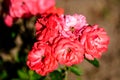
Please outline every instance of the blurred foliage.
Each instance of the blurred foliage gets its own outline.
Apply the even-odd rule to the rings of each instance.
[[[24,32],[21,31],[20,26],[19,24],[15,24],[13,27],[9,28],[4,25],[4,22],[1,22],[4,20],[0,20],[0,25],[1,23],[0,28],[0,80],[38,80],[42,77],[41,76],[32,71],[30,71],[26,65],[26,60],[27,54],[33,44],[35,40],[33,36],[33,34],[34,32],[24,26],[23,28],[26,28]],[[20,39],[22,43],[21,47],[18,43],[17,37],[18,37],[22,38]],[[11,50],[15,51],[12,54]],[[1,17],[0,19],[2,19]]]
[[[6,26],[4,22],[3,16],[4,12],[3,14],[0,10],[1,15],[0,16],[0,80],[41,80],[45,77],[42,77],[34,72],[35,71],[30,71],[26,65],[26,60],[28,52],[31,48],[34,42],[36,41],[34,31],[35,33],[34,25],[36,18],[34,16],[30,18],[19,19],[15,21],[15,22],[12,27],[10,27]],[[0,8],[1,6],[2,0],[1,2],[0,0]]]

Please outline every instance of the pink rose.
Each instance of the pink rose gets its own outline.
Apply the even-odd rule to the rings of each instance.
[[[10,0],[10,5],[9,9],[10,11],[9,12],[11,16],[15,18],[18,17],[18,18],[25,17],[29,17],[31,15],[43,14],[44,13],[49,9],[54,6],[55,6],[55,0]]]
[[[63,39],[59,39],[57,43],[56,41],[56,43],[53,47],[52,49],[55,51],[52,53],[55,53],[55,55],[59,63],[62,64],[69,66],[80,63],[83,61],[84,57],[83,54],[84,56],[84,51],[83,47],[80,43],[80,42],[76,40],[72,41],[71,40],[66,38],[61,38]]]
[[[21,17],[30,15],[29,11],[25,2],[23,1],[25,0],[10,0],[11,2],[11,4],[9,8],[9,12],[12,17],[17,18],[15,17],[21,18]],[[28,1],[28,3],[29,3],[29,2]]]
[[[55,6],[55,0],[38,0],[39,2],[37,4],[38,11],[40,11],[40,13],[44,13],[49,9],[54,6]]]
[[[55,6],[55,0],[24,0],[25,4],[26,2],[27,7],[32,15],[40,14],[44,13],[49,9],[54,6]]]
[[[107,50],[109,42],[109,38],[107,34],[103,28],[98,28],[98,25],[93,25],[95,26],[87,26],[85,30],[83,32],[82,36],[80,37],[80,41],[82,44],[83,46],[84,44],[85,52],[85,57],[90,60],[93,60],[95,58],[100,58],[103,52],[105,52]]]
[[[51,47],[46,44],[43,44],[39,42],[36,42],[33,47],[31,51],[29,53],[27,59],[27,63],[28,67],[32,70],[34,70],[39,74],[43,76],[47,75],[50,71],[51,72],[57,68],[58,64],[54,56],[51,52]]]
[[[37,15],[38,13],[38,11],[41,12],[41,11],[38,10],[38,6],[37,7],[38,3],[42,0],[24,0],[24,2],[29,11],[29,13],[31,13],[33,15]]]
[[[10,15],[6,15],[4,19],[5,24],[9,27],[11,27],[13,23],[13,19]]]
[[[63,36],[69,38],[78,38],[79,34],[80,36],[80,31],[84,26],[88,25],[85,17],[86,16],[80,15],[74,14],[76,15],[72,15],[74,16],[68,15],[62,16],[63,19],[62,22],[63,20],[62,25],[63,26],[61,31],[60,31]]]

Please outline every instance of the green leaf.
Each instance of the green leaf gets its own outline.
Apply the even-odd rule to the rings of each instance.
[[[75,66],[68,67],[70,71],[79,76],[83,73],[82,72],[79,67],[74,65]]]
[[[34,71],[30,70],[28,72],[31,77],[34,73]]]
[[[21,70],[18,70],[17,72],[20,79],[28,79],[28,75],[25,71]]]
[[[16,36],[15,32],[12,32],[11,35],[12,39],[13,38]]]
[[[97,59],[91,60],[89,60],[85,58],[87,61],[96,67],[99,67],[99,61]]]
[[[29,75],[29,80],[40,80],[42,79],[39,79],[43,77],[39,75],[34,72],[35,71],[30,70],[28,71]]]
[[[0,79],[4,79],[8,76],[6,71],[4,69],[0,74]]]
[[[63,80],[62,77],[63,79],[62,74],[62,73],[56,70],[57,71],[55,71],[51,73],[50,74],[51,80]]]

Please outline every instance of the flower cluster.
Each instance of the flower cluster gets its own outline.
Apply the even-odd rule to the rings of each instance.
[[[89,25],[86,20],[86,18],[85,16],[76,14],[72,15],[64,15],[62,9],[60,9],[52,8],[45,12],[48,14],[42,14],[38,20],[37,20],[35,25],[36,31],[36,36],[37,42],[35,42],[33,46],[31,51],[29,53],[27,59],[27,64],[31,70],[34,70],[39,74],[43,76],[44,76],[58,68],[58,65],[72,66],[73,65],[80,63],[86,58],[89,60],[93,60],[96,58],[100,58],[103,53],[107,50],[109,42],[109,38],[107,34],[103,28],[99,28],[99,26],[97,25]],[[33,9],[28,9],[31,11],[34,9],[32,8]],[[40,12],[42,12],[40,8]],[[44,0],[39,0],[42,1]],[[34,12],[37,10],[33,11]],[[37,13],[32,13],[35,14]]]
[[[24,50],[22,49],[26,47],[28,52],[28,48],[32,45],[28,43],[33,40],[33,34],[29,33],[35,31],[35,35],[34,36],[36,40],[33,45],[31,50],[28,53],[27,57],[26,64],[29,68],[37,73],[42,76],[45,76],[50,73],[53,72],[53,74],[50,74],[48,78],[55,79],[57,79],[54,74],[60,75],[61,80],[64,80],[61,78],[66,78],[66,71],[68,70],[76,74],[76,75],[80,75],[78,68],[74,65],[82,63],[85,59],[95,66],[98,66],[99,64],[97,60],[98,59],[107,51],[109,42],[109,37],[104,29],[105,28],[100,28],[99,25],[95,24],[96,25],[90,25],[87,21],[85,16],[81,14],[75,14],[71,15],[67,14],[64,14],[64,10],[61,8],[57,8],[55,5],[55,0],[0,0],[0,11],[0,18],[1,22],[0,24],[2,33],[1,31],[0,37],[1,36],[4,38],[0,41],[4,43],[3,39],[9,39],[4,42],[9,41],[16,44],[17,38],[20,38],[20,40],[24,44],[18,44],[16,52],[18,53],[22,51],[26,53],[26,49]],[[28,79],[32,80],[36,80],[38,78],[31,77],[29,78],[28,76],[32,76],[36,75],[31,71],[24,71],[24,67],[21,66],[21,69],[15,69],[17,70],[13,73],[18,73],[15,75],[19,77],[23,80],[28,80]],[[8,49],[7,50],[7,52],[11,53],[10,49],[11,50],[14,45],[7,46],[2,43],[3,47],[1,46],[0,45],[1,49]],[[20,62],[19,59],[15,58],[18,56],[11,56],[11,59],[14,58],[14,61]],[[21,75],[25,72],[27,72],[27,77],[21,77]],[[14,27],[8,31],[9,27]],[[6,76],[5,79],[8,79],[9,77]],[[15,28],[19,26],[22,28]],[[4,33],[4,30],[8,30],[6,31]],[[3,59],[5,58],[1,56]],[[39,78],[43,78],[45,77],[41,77]],[[24,56],[19,56],[21,57],[25,56],[23,55]],[[4,26],[5,28],[2,27]],[[34,28],[35,30],[32,29]],[[9,34],[6,33],[11,33]],[[16,40],[14,41],[11,40]],[[28,41],[27,43],[25,42]],[[7,68],[3,69],[4,70]]]
[[[30,69],[35,71],[39,74],[43,76],[44,76],[58,68],[58,64],[59,65],[71,66],[82,62],[84,59],[85,58],[89,60],[93,60],[96,58],[100,58],[103,53],[107,50],[109,42],[109,38],[107,34],[103,28],[99,28],[99,26],[97,25],[89,25],[86,20],[86,18],[85,16],[76,14],[72,15],[64,15],[63,10],[64,9],[58,9],[53,6],[54,4],[54,0],[48,0],[50,1],[44,0],[28,0],[30,1],[24,0],[11,0],[10,15],[10,16],[15,17],[20,17],[24,16],[24,14],[31,14],[35,15],[39,13],[41,14],[36,22],[35,26],[36,32],[36,36],[37,42],[35,42],[33,46],[31,51],[29,53],[27,59],[27,64]],[[18,11],[17,9],[19,8],[20,10]],[[50,8],[49,9],[49,10],[46,9]],[[15,6],[18,5],[17,7]],[[41,13],[46,13],[44,14]]]

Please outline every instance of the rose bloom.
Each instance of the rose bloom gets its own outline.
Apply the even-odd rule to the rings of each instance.
[[[47,12],[45,11],[54,6],[55,6],[55,0],[37,0],[39,1],[38,4],[38,11],[42,11],[39,13],[42,13]]]
[[[36,31],[37,32],[39,33],[40,30],[41,32],[44,28],[49,28],[49,26],[52,27],[59,26],[60,26],[60,22],[63,20],[58,16],[62,16],[60,15],[64,14],[64,10],[61,8],[52,7],[46,11],[45,14],[41,15],[39,19],[38,17],[36,24],[35,23]],[[53,25],[54,26],[52,26],[52,25]],[[46,27],[46,26],[47,26],[48,27]]]
[[[26,13],[28,16],[29,12],[29,11],[25,2],[23,1],[25,0],[10,0],[10,4],[9,11],[10,16],[14,18],[19,17],[17,18],[23,17]],[[29,2],[28,1],[28,3],[29,3]]]
[[[82,36],[80,37],[80,41],[82,44],[83,46],[84,44],[85,52],[85,57],[90,60],[94,60],[94,58],[100,58],[103,52],[104,52],[108,49],[109,39],[108,35],[107,34],[103,28],[99,28],[98,25],[93,25],[95,26],[87,26],[85,30],[83,32]]]
[[[38,20],[36,23],[36,34],[37,40],[44,42],[48,42],[52,44],[53,43],[55,38],[59,36],[59,31],[60,23],[59,25],[60,19],[56,14],[52,14],[50,15],[49,15],[39,19]]]
[[[9,27],[11,27],[13,23],[13,19],[10,15],[6,15],[4,18],[4,20],[5,24]]]
[[[80,36],[80,31],[84,26],[88,25],[86,19],[86,17],[82,15],[78,15],[76,14],[72,16],[71,15],[67,15],[63,16],[65,15],[62,16],[63,20],[62,25],[63,26],[61,31],[60,29],[61,34],[65,37],[70,38],[78,38],[79,34]]]
[[[62,8],[57,8],[54,6],[52,7],[45,12],[47,14],[52,14],[50,13],[54,14],[57,14],[59,16],[64,14],[64,9]]]
[[[27,59],[27,63],[28,67],[32,70],[34,70],[39,74],[43,76],[47,75],[50,71],[51,72],[57,68],[58,64],[54,56],[51,52],[51,47],[46,44],[43,44],[39,42],[36,42],[33,47],[31,51],[29,53]]]
[[[53,54],[54,52],[57,59],[60,64],[65,64],[63,65],[69,66],[80,63],[83,61],[84,57],[83,54],[84,56],[84,51],[83,47],[78,40],[71,41],[70,39],[66,38],[62,38],[58,40],[54,45],[52,49],[54,50]]]
[[[47,10],[55,5],[55,0],[10,0],[10,5],[9,9],[10,11],[9,12],[11,16],[15,18],[16,17],[20,18],[23,17],[29,17],[30,15],[34,15],[41,14],[45,13]]]
[[[24,0],[31,14],[36,15],[36,14],[40,14],[44,13],[49,9],[54,6],[55,6],[55,0]],[[31,7],[31,5],[32,5],[32,6]]]

